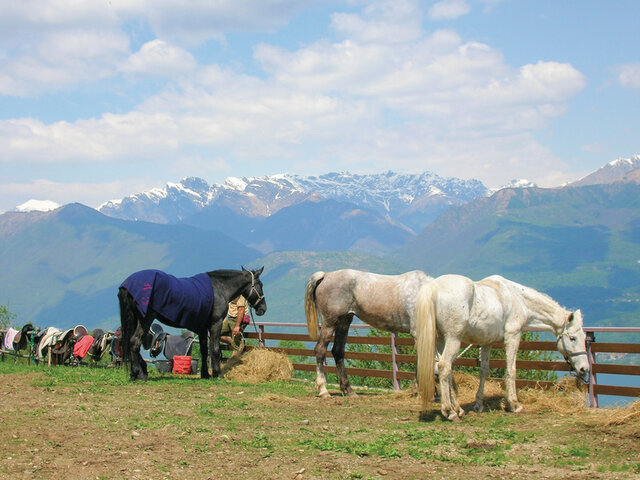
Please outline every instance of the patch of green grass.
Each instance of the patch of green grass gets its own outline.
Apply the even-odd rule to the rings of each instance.
[[[299,442],[299,445],[307,448],[311,448],[323,451],[343,452],[360,456],[375,456],[383,458],[397,458],[403,456],[397,446],[400,436],[397,434],[385,434],[371,440],[340,439],[333,433],[324,433],[314,438],[304,439]]]

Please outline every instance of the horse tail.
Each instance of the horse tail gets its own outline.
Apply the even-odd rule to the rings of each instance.
[[[309,279],[306,285],[305,302],[305,311],[309,335],[314,342],[318,339],[318,318],[322,319],[317,310],[316,304],[315,291],[317,287],[324,278],[326,272],[318,271],[313,274]]]
[[[121,338],[120,343],[123,363],[126,364],[130,361],[130,341],[137,327],[137,320],[133,309],[135,306],[131,299],[130,295],[126,289],[120,287],[118,295],[120,309],[121,329]]]
[[[422,399],[422,407],[425,412],[429,410],[434,392],[435,382],[436,324],[435,297],[435,282],[430,282],[423,285],[419,291],[416,306],[416,342],[417,364],[417,374],[418,390]]]

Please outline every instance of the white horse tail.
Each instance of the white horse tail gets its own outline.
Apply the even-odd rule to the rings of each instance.
[[[305,311],[309,335],[314,342],[318,339],[318,313],[316,305],[315,292],[317,286],[324,278],[326,272],[318,271],[313,274],[309,279],[306,286],[305,301]]]
[[[417,374],[418,390],[422,399],[423,412],[429,411],[434,393],[435,381],[436,326],[436,317],[434,291],[435,293],[434,282],[430,282],[423,285],[419,291],[416,306],[416,342],[417,364]]]

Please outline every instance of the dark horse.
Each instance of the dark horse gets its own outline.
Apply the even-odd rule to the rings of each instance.
[[[263,285],[259,278],[264,269],[249,271],[243,267],[241,271],[235,270],[218,270],[200,274],[193,277],[179,279],[158,270],[145,270],[132,274],[120,286],[118,295],[121,315],[122,337],[121,343],[124,362],[131,362],[130,375],[132,379],[147,380],[147,367],[140,353],[143,336],[148,333],[154,319],[172,327],[188,329],[199,336],[201,355],[201,378],[210,378],[209,365],[214,378],[220,376],[220,338],[222,323],[228,311],[228,303],[239,295],[243,295],[260,316],[266,312],[267,307],[263,292]]]

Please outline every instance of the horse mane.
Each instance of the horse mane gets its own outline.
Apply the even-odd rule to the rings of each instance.
[[[528,311],[533,315],[534,319],[542,321],[547,321],[559,328],[564,324],[556,324],[559,319],[558,315],[558,311],[569,314],[569,311],[548,295],[535,289],[510,280],[505,279],[508,283],[511,289],[521,297]],[[567,315],[561,315],[562,319],[566,321]]]

